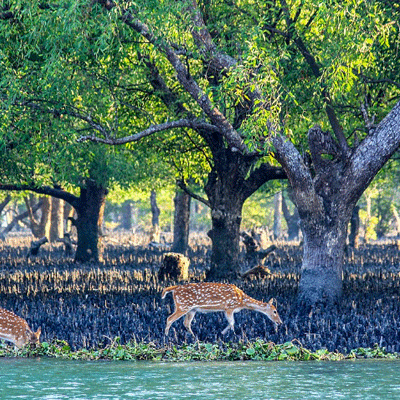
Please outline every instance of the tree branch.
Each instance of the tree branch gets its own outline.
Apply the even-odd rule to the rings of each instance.
[[[272,137],[273,144],[276,150],[275,156],[286,172],[287,173],[287,177],[293,189],[300,186],[303,192],[307,192],[311,195],[313,191],[313,182],[309,170],[297,149],[295,147],[293,143],[280,133],[275,133]]]
[[[183,180],[177,180],[176,182],[178,187],[179,187],[186,193],[194,199],[204,204],[209,208],[211,208],[211,205],[207,200],[191,191]]]
[[[368,77],[362,73],[360,73],[356,70],[358,69],[353,68],[352,72],[357,76],[363,79],[365,82],[373,84],[387,83],[395,86],[398,88],[400,88],[400,83],[388,78],[375,79]]]
[[[58,117],[61,115],[67,115],[81,120],[89,124],[91,128],[97,131],[106,137],[110,137],[110,132],[106,129],[99,123],[93,120],[90,115],[84,115],[77,111],[74,111],[72,107],[65,106],[59,107],[46,100],[38,99],[31,100],[25,100],[15,101],[14,104],[15,106],[26,107],[42,112],[48,113]],[[41,107],[38,103],[48,103],[54,107]]]
[[[150,73],[148,78],[150,83],[168,109],[178,116],[192,120],[196,119],[195,115],[187,109],[183,103],[172,89],[169,88],[162,77],[156,65],[152,62],[148,56],[139,55],[140,58],[148,68]],[[197,132],[211,147],[213,143],[213,137],[212,132],[216,133],[218,132],[213,130],[209,131],[207,125],[199,128]]]
[[[286,21],[288,28],[288,34],[291,38],[310,67],[312,72],[316,78],[321,77],[322,73],[314,56],[309,51],[305,43],[295,29],[295,24],[290,15],[289,9],[286,0],[282,0],[283,9],[286,17]],[[322,84],[322,90],[323,100],[326,106],[325,110],[335,135],[338,141],[343,157],[346,158],[349,154],[350,150],[342,128],[338,120],[331,101],[330,95],[326,86]]]
[[[271,180],[279,179],[279,180],[283,179],[287,179],[287,176],[283,168],[274,167],[266,163],[263,163],[257,168],[251,172],[250,176],[246,179],[245,184],[245,191],[244,189],[245,198],[247,198],[251,195],[257,190],[265,183]]]
[[[161,75],[155,63],[151,61],[149,56],[144,56],[139,53],[139,59],[145,64],[149,71],[148,78],[151,85],[166,106],[175,114],[180,117],[185,117],[190,119],[194,119],[195,117],[184,105],[182,101],[180,101],[178,97],[167,85]]]
[[[175,121],[168,122],[156,125],[152,125],[148,128],[136,134],[121,138],[101,138],[94,136],[86,135],[88,136],[82,136],[76,140],[79,142],[90,141],[98,143],[102,143],[112,145],[121,145],[132,142],[135,142],[147,136],[163,131],[176,128],[182,127],[191,128],[195,130],[202,129],[207,129],[215,132],[219,132],[218,128],[213,125],[204,122],[196,121],[188,119],[183,119]]]
[[[0,204],[0,214],[2,213],[4,209],[11,200],[11,196],[8,194],[4,200]]]
[[[186,67],[181,61],[176,53],[173,49],[166,41],[156,37],[150,31],[147,25],[134,18],[130,11],[126,11],[121,17],[121,20],[150,42],[154,46],[164,53],[177,74],[178,80],[185,89],[197,103],[205,114],[209,117],[213,125],[217,127],[225,138],[233,151],[239,151],[244,154],[248,153],[248,150],[242,139],[236,130],[232,126],[225,116],[214,106],[210,100],[190,74]]]
[[[0,190],[9,191],[31,191],[40,194],[47,195],[58,198],[64,200],[70,204],[75,208],[77,208],[77,203],[80,199],[78,197],[62,189],[54,188],[47,186],[39,187],[28,185],[16,185],[0,184]]]
[[[195,43],[199,50],[205,57],[208,63],[209,68],[211,69],[213,73],[218,72],[216,73],[226,72],[237,64],[237,61],[226,53],[218,52],[216,47],[205,23],[197,4],[196,0],[193,0],[188,7],[194,27],[190,30]]]
[[[399,149],[400,143],[400,100],[388,114],[364,139],[356,149],[350,160],[349,169],[352,177],[353,191],[348,195],[353,196],[355,191],[365,190],[378,172],[394,153]]]
[[[2,232],[0,232],[0,240],[5,240],[6,236],[14,227],[19,221],[21,221],[29,216],[29,212],[25,211],[14,218],[7,227],[6,226]],[[42,205],[42,201],[39,201],[37,204],[32,207],[32,212],[35,213]]]

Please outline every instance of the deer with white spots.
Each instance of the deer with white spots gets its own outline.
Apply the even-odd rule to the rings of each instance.
[[[23,318],[19,317],[12,312],[4,309],[0,307],[0,340],[5,340],[10,342],[14,344],[16,348],[21,348],[28,344],[35,344],[39,343],[39,339],[41,332],[41,328],[39,328],[37,332],[33,332],[30,328],[27,323]]]
[[[231,328],[234,332],[234,313],[238,312],[244,309],[252,310],[260,312],[266,315],[276,326],[282,323],[272,299],[267,303],[254,299],[247,295],[240,289],[232,284],[212,283],[204,282],[202,283],[195,283],[166,287],[161,294],[164,299],[167,293],[172,292],[175,306],[175,311],[167,319],[165,331],[165,335],[168,335],[169,330],[173,322],[185,315],[184,325],[189,332],[194,336],[191,328],[191,324],[196,312],[205,313],[223,311],[228,321],[228,325],[221,333],[226,334]]]

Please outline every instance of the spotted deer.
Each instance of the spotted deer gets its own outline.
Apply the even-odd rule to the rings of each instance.
[[[164,299],[167,293],[172,292],[175,306],[175,311],[167,319],[165,331],[165,335],[168,335],[169,330],[173,322],[185,315],[184,325],[189,332],[194,336],[191,326],[192,321],[197,311],[201,313],[223,311],[228,321],[228,325],[221,333],[226,334],[231,328],[234,332],[234,313],[238,312],[244,309],[252,310],[260,312],[266,315],[276,326],[282,323],[272,299],[267,303],[254,299],[247,295],[240,289],[233,284],[213,283],[204,282],[202,283],[195,283],[166,287],[161,294]]]
[[[23,318],[19,317],[12,312],[4,309],[0,307],[0,339],[8,341],[14,344],[16,348],[21,348],[28,344],[35,344],[39,343],[39,339],[41,332],[41,328],[38,329],[37,332],[33,332],[30,328],[27,323]]]

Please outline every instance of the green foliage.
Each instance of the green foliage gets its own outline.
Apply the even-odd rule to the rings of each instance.
[[[347,355],[322,349],[312,352],[306,349],[294,341],[281,344],[276,344],[259,339],[253,342],[216,344],[201,342],[179,345],[169,345],[165,347],[159,347],[153,343],[138,343],[134,341],[122,346],[118,337],[115,337],[111,344],[105,347],[90,350],[84,349],[73,351],[65,341],[57,340],[51,343],[44,342],[35,348],[26,347],[20,350],[16,350],[9,347],[0,347],[0,357],[39,357],[43,356],[79,360],[140,360],[163,361],[236,361],[248,360],[259,361],[310,361],[314,360],[327,361],[337,361],[347,359],[379,358],[392,359],[399,359],[400,355],[396,353],[387,353],[385,349],[377,345],[373,348],[360,348],[352,350]]]
[[[111,187],[117,184],[119,188],[127,189],[134,182],[136,186],[159,188],[178,177],[202,176],[207,167],[201,157],[196,159],[188,155],[199,144],[187,132],[159,135],[156,139],[148,138],[142,143],[113,148],[85,143],[80,145],[75,141],[82,133],[91,132],[104,136],[126,136],[141,130],[150,123],[156,124],[166,119],[166,108],[148,83],[147,70],[142,62],[145,57],[156,60],[161,58],[144,44],[136,41],[128,27],[118,22],[119,8],[109,13],[101,5],[87,0],[80,0],[68,5],[63,1],[54,1],[46,8],[37,3],[28,3],[15,0],[7,3],[14,16],[13,20],[0,20],[0,40],[7,45],[0,50],[0,66],[3,72],[0,77],[0,105],[3,111],[0,122],[1,137],[0,148],[6,150],[1,171],[8,179],[8,183],[47,185],[55,184],[76,186],[89,176],[100,184]],[[166,4],[162,2],[149,12],[149,16],[157,25],[162,15],[160,11]],[[171,165],[176,167],[171,174]]]
[[[400,206],[400,197],[398,189],[399,185],[398,164],[398,160],[394,157],[379,173],[372,182],[370,186],[365,192],[359,202],[360,210],[360,216],[365,232],[365,238],[368,240],[380,239],[389,234],[397,234],[394,222],[394,218]]]
[[[243,209],[243,220],[241,226],[243,230],[248,230],[254,227],[268,226],[272,228],[274,216],[273,194],[267,194],[261,191],[252,195],[245,203]]]
[[[129,9],[156,36],[156,42],[168,41],[176,49],[191,75],[213,103],[241,133],[249,149],[260,152],[263,161],[273,162],[269,138],[272,133],[268,121],[280,125],[302,150],[306,152],[306,131],[317,122],[325,129],[331,129],[325,110],[328,97],[351,144],[363,138],[367,130],[359,106],[365,104],[370,118],[380,121],[399,97],[399,5],[394,2],[347,0],[341,2],[301,0],[287,1],[289,16],[285,12],[285,2],[243,0],[239,2],[216,0],[198,2],[205,23],[213,39],[216,53],[220,51],[238,61],[230,70],[218,75],[209,67],[207,56],[194,42],[192,32],[201,28],[193,26],[193,10],[191,1],[120,1],[110,12],[99,3],[88,0],[69,2],[54,0],[46,6],[40,2],[11,0],[6,3],[14,18],[0,20],[0,69],[0,152],[2,156],[0,171],[6,183],[77,186],[89,176],[102,185],[116,188],[116,193],[135,187],[142,191],[147,188],[159,189],[178,179],[192,180],[202,186],[212,165],[212,157],[203,140],[190,130],[181,129],[163,133],[126,146],[116,147],[76,143],[76,139],[83,134],[94,134],[103,138],[125,137],[141,131],[145,128],[177,117],[176,112],[166,107],[159,92],[149,83],[157,71],[176,97],[193,115],[205,118],[198,105],[183,89],[165,55],[121,20],[122,10]],[[300,39],[315,61],[318,71],[313,70],[298,45]],[[264,101],[257,101],[239,118],[240,111],[247,110],[256,90]],[[389,205],[380,203],[378,213],[388,215]],[[253,209],[251,219],[256,220],[261,211]]]
[[[152,218],[150,200],[151,187],[143,187],[139,183],[133,187],[129,188],[122,188],[118,187],[113,189],[109,194],[105,209],[105,218],[106,226],[112,227],[118,225],[121,221],[115,218],[117,216],[122,216],[122,206],[125,201],[132,201],[137,217],[134,222],[136,228],[142,229],[144,231],[148,231],[152,225],[151,220]],[[173,201],[175,190],[175,185],[167,185],[167,181],[162,182],[162,190],[156,190],[157,204],[160,210],[159,222],[161,230],[165,232],[173,230],[172,223],[173,219],[174,207]]]

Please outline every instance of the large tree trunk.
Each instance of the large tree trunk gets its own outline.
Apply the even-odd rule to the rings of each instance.
[[[317,172],[315,176],[313,171],[308,168],[301,156],[290,142],[286,141],[281,137],[276,137],[274,143],[279,152],[283,156],[280,160],[290,174],[289,179],[292,190],[291,194],[299,213],[304,241],[303,260],[299,285],[298,299],[302,304],[311,305],[318,303],[331,304],[336,303],[342,295],[342,269],[348,225],[354,205],[361,193],[353,193],[353,179],[344,174],[340,163],[330,164],[318,156],[314,148],[323,143],[330,143],[318,126],[309,131],[309,141],[314,161],[313,167]]]
[[[78,197],[73,194],[66,191],[59,187],[54,188],[46,186],[40,187],[24,185],[0,185],[0,190],[25,191],[29,190],[39,194],[43,194],[62,199],[70,204],[75,210],[77,215],[76,219],[71,218],[71,222],[76,226],[78,239],[75,261],[78,262],[102,261],[102,254],[101,239],[102,235],[101,230],[103,219],[105,200],[108,190],[89,178],[85,180],[84,185],[80,190],[80,196]]]
[[[191,199],[190,195],[183,191],[178,189],[175,194],[174,203],[175,208],[174,211],[174,230],[172,251],[175,252],[185,254],[187,250],[188,246],[189,238],[189,230],[190,208]]]
[[[79,262],[102,261],[101,234],[101,228],[103,220],[104,207],[107,189],[97,185],[94,181],[88,180],[85,187],[81,188],[81,193],[76,208],[77,214],[77,218],[75,222],[78,237],[77,248],[74,261]]]
[[[212,228],[209,233],[212,243],[211,265],[207,276],[208,280],[235,279],[241,274],[240,253],[240,228],[242,217],[242,209],[245,201],[250,196],[263,184],[269,180],[286,178],[281,168],[275,168],[263,163],[258,168],[254,168],[255,159],[243,155],[227,148],[221,150],[222,144],[214,154],[214,166],[208,177],[205,189],[208,199],[208,204],[211,210]]]
[[[252,165],[252,161],[246,159],[239,154],[232,152],[229,148],[222,151],[218,151],[214,159],[215,164],[213,169],[210,173],[205,188],[211,210],[212,228],[208,234],[212,241],[212,247],[210,269],[207,275],[207,279],[212,280],[228,279],[229,280],[237,278],[241,274],[240,263],[240,228],[242,216],[242,210],[244,202],[255,190],[255,186],[251,188],[247,186],[246,177],[247,173]]]
[[[246,174],[252,164],[248,162],[240,156],[227,149],[224,151],[219,151],[214,159],[215,164],[213,169],[210,173],[205,188],[211,210],[212,228],[208,234],[212,241],[212,247],[210,268],[207,274],[207,280],[236,279],[240,274],[240,264],[239,260],[240,252],[240,227],[242,216],[242,210],[244,202],[247,197],[244,193]]]
[[[206,277],[211,280],[232,279],[236,279],[240,274],[240,227],[243,202],[238,202],[237,199],[219,198],[220,205],[211,210],[212,225],[212,229],[208,234],[212,241],[211,267]],[[234,192],[231,196],[234,197]]]
[[[325,303],[334,303],[340,298],[342,291],[342,268],[347,228],[354,208],[361,195],[384,164],[398,148],[400,141],[400,104],[399,102],[383,121],[354,149],[350,149],[343,144],[339,145],[328,132],[323,132],[319,126],[311,128],[308,134],[308,140],[312,165],[304,160],[293,144],[281,135],[277,134],[273,138],[273,142],[279,162],[284,167],[293,190],[292,194],[299,212],[304,239],[304,255],[298,294],[301,301],[310,305],[320,302]]]
[[[347,228],[350,210],[346,213],[338,210],[337,216],[335,221],[326,222],[331,218],[320,219],[321,215],[310,216],[302,219],[302,228],[304,237],[303,260],[298,295],[300,302],[305,304],[328,303],[332,304],[338,301],[342,294],[342,271],[347,233]]]

